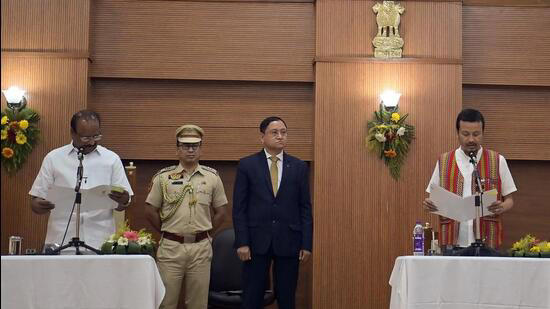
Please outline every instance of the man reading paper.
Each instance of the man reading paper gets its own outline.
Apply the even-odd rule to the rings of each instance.
[[[482,217],[480,221],[480,231],[481,238],[487,246],[498,249],[502,241],[502,228],[501,215],[513,207],[512,193],[517,190],[504,157],[495,151],[485,149],[481,147],[485,125],[484,117],[478,110],[470,109],[465,109],[459,113],[456,122],[457,135],[460,147],[453,151],[442,154],[439,158],[426,191],[430,193],[432,184],[439,185],[445,189],[458,195],[465,197],[476,194],[476,187],[473,173],[474,167],[470,161],[471,157],[475,159],[477,168],[484,192],[495,188],[498,192],[497,201],[491,204],[489,208],[493,215]],[[440,216],[439,233],[439,244],[442,248],[450,246],[466,247],[475,241],[474,232],[474,220],[460,222]],[[432,201],[428,198],[423,201],[423,206],[426,211],[433,212],[438,210]]]
[[[127,178],[121,161],[118,155],[108,149],[97,144],[102,137],[100,129],[100,119],[97,113],[87,110],[82,110],[73,115],[71,121],[71,131],[72,143],[53,150],[47,154],[44,159],[40,170],[29,193],[31,197],[31,208],[35,214],[49,214],[47,233],[45,243],[52,243],[61,244],[69,217],[69,213],[57,213],[54,204],[46,199],[49,189],[53,186],[75,188],[77,180],[77,169],[79,165],[78,153],[83,153],[83,173],[81,189],[89,189],[101,185],[110,185],[113,189],[108,196],[119,205],[115,210],[122,211],[129,205],[130,197],[133,193]],[[105,209],[86,211],[86,205],[82,203],[82,211],[80,220],[80,239],[90,246],[97,248],[115,231],[113,209]],[[75,234],[76,212],[74,212],[65,240],[66,244]]]

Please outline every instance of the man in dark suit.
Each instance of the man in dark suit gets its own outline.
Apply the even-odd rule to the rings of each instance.
[[[287,125],[280,117],[268,117],[260,125],[261,139],[264,149],[257,153],[241,159],[238,166],[233,198],[233,221],[235,232],[235,248],[240,259],[244,261],[243,272],[243,308],[250,309],[263,308],[263,298],[267,285],[270,266],[273,260],[273,277],[276,299],[280,309],[295,309],[295,294],[298,278],[299,262],[305,262],[309,259],[312,249],[312,232],[313,228],[307,163],[284,152],[287,140]]]

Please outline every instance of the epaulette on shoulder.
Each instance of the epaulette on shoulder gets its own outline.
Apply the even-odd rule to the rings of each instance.
[[[179,165],[175,165],[171,166],[164,168],[160,170],[155,174],[154,175],[152,178],[153,179],[158,175],[165,172],[171,171],[177,168],[178,166]]]
[[[201,167],[205,170],[210,172],[216,175],[218,175],[218,174],[217,170],[216,170],[212,168],[207,166],[201,165]]]

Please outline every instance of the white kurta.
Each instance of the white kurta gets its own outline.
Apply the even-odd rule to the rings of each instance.
[[[75,188],[77,179],[77,170],[79,163],[77,152],[72,143],[50,151],[44,159],[40,170],[29,193],[31,195],[45,199],[49,188],[53,186]],[[98,145],[94,151],[84,156],[83,163],[83,179],[81,189],[89,189],[101,185],[114,185],[122,187],[132,195],[134,195],[127,178],[121,161],[118,155],[104,147]],[[115,228],[112,209],[104,210],[86,211],[86,205],[81,204],[80,240],[95,248],[99,248],[106,238],[115,232]],[[45,243],[54,243],[61,244],[70,213],[59,213],[55,208],[50,212]],[[65,245],[76,233],[76,211],[74,212],[65,240]]]
[[[473,163],[471,165],[469,156],[459,147],[459,148],[455,150],[455,158],[460,172],[464,179],[462,196],[467,197],[472,195],[472,174],[474,170]],[[518,190],[516,187],[505,159],[502,155],[499,155],[499,173],[501,181],[501,195],[505,196]],[[457,246],[468,247],[475,239],[473,230],[473,219],[460,223]],[[430,193],[430,184],[440,185],[439,170],[439,160],[436,165],[426,192]],[[481,157],[483,148],[481,147],[476,156],[476,165]]]

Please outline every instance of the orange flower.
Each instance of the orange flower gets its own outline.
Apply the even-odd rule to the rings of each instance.
[[[396,154],[395,150],[391,149],[390,150],[384,151],[384,155],[389,158],[393,158],[397,156],[397,152]]]
[[[6,147],[2,149],[2,154],[4,157],[9,159],[10,158],[14,155],[14,153],[13,149],[9,148],[10,147]]]

